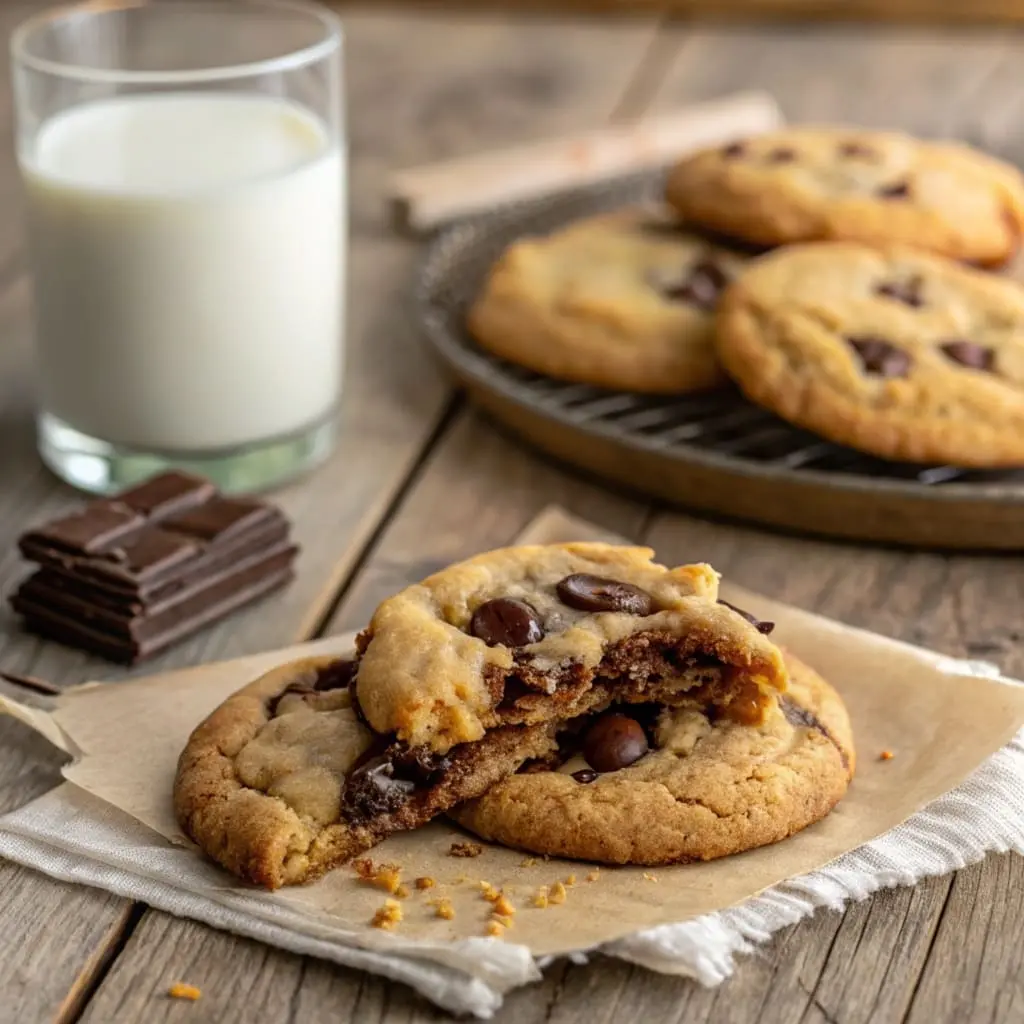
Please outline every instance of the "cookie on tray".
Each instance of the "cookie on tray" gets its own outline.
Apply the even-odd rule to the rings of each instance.
[[[820,243],[784,249],[760,258],[724,295],[718,321],[717,350],[724,367],[750,399],[793,423],[839,443],[888,459],[993,468],[1024,465],[1024,289],[1016,282],[906,248],[876,249],[849,243]]]
[[[1002,265],[1016,253],[1024,223],[1024,178],[1017,169],[959,143],[922,141],[904,134],[837,127],[790,127],[690,156],[679,163],[667,178],[666,201],[690,222],[764,246],[826,240],[912,245],[961,261],[990,266]]]
[[[512,245],[498,261],[468,316],[468,329],[483,348],[502,358],[551,377],[618,390],[670,394],[711,388],[725,381],[713,355],[713,314],[720,292],[745,262],[745,255],[687,230],[660,207],[637,207],[581,220],[549,236],[522,240]]]
[[[383,602],[357,644],[355,660],[311,659],[280,668],[233,695],[194,732],[180,758],[174,793],[177,816],[183,828],[209,856],[244,879],[273,888],[315,878],[398,830],[414,828],[463,801],[477,797],[528,761],[544,760],[555,752],[557,731],[566,720],[621,704],[670,704],[695,698],[735,721],[759,722],[787,682],[782,654],[766,636],[767,628],[717,600],[718,576],[705,564],[670,569],[653,563],[650,549],[588,544],[503,548],[451,567]]]
[[[651,865],[713,859],[782,840],[826,816],[844,795],[854,771],[855,756],[850,722],[840,696],[812,669],[787,654],[790,684],[759,725],[739,723],[696,701],[674,708],[627,707],[577,720],[563,734],[559,755],[553,762],[532,764],[449,815],[482,838],[537,854],[574,858],[597,863]]]

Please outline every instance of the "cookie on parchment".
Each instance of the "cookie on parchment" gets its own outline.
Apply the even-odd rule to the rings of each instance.
[[[552,770],[540,764],[503,780],[478,799],[454,809],[449,815],[482,838],[538,854],[574,858],[597,863],[651,865],[713,859],[782,840],[826,816],[844,795],[854,771],[855,757],[850,721],[840,697],[817,673],[788,654],[789,686],[759,726],[736,722],[695,701],[689,706],[659,710],[645,718],[643,707],[583,720],[569,743],[583,749]],[[629,764],[617,766],[624,754]]]
[[[958,260],[989,266],[1001,265],[1014,256],[1024,225],[1024,178],[1017,169],[962,144],[924,141],[899,133],[836,127],[798,127],[782,129],[685,158],[672,170],[667,180],[666,199],[690,223],[765,246],[824,240],[846,240],[881,245],[897,243],[915,246]]]
[[[887,459],[991,468],[1024,465],[1024,289],[1016,282],[907,248],[874,249],[850,243],[820,243],[784,249],[761,258],[724,294],[718,319],[717,350],[724,367],[750,399],[793,423],[831,440]]]
[[[493,354],[548,376],[613,389],[652,393],[677,393],[710,388],[725,382],[713,354],[713,313],[721,290],[736,274],[747,257],[687,230],[662,209],[638,207],[581,220],[549,236],[516,241],[500,258],[468,316],[468,328],[481,346]]]
[[[180,758],[173,795],[182,829],[216,862],[248,881],[272,888],[312,880],[397,831],[415,828],[461,802],[478,796],[526,762],[551,756],[559,727],[568,719],[619,704],[688,701],[694,693],[732,717],[759,722],[787,681],[782,655],[757,625],[717,599],[718,576],[705,564],[670,569],[653,563],[651,550],[595,543],[519,547],[493,551],[450,567],[382,602],[357,644],[355,659],[305,659],[275,670],[230,697],[195,730]]]

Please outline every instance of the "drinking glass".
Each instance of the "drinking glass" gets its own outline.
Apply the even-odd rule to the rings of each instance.
[[[44,462],[68,483],[95,493],[111,493],[171,466],[197,471],[231,492],[262,490],[315,465],[332,449],[342,374],[347,189],[342,97],[342,35],[339,20],[320,6],[283,0],[160,0],[144,3],[102,1],[40,14],[22,25],[11,37],[17,154],[25,190],[35,303],[35,364],[38,393],[38,447]]]

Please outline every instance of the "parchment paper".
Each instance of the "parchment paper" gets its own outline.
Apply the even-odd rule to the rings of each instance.
[[[203,873],[209,884],[202,894],[246,893],[246,904],[257,915],[286,904],[311,934],[350,932],[368,949],[422,948],[434,960],[447,942],[484,935],[491,907],[478,890],[481,879],[505,890],[519,910],[504,941],[525,945],[535,957],[584,950],[656,924],[681,921],[733,905],[786,878],[809,872],[893,827],[962,781],[1024,725],[1024,687],[1011,681],[949,674],[940,655],[850,628],[724,583],[723,597],[778,625],[773,637],[823,674],[841,693],[853,718],[859,770],[847,796],[830,817],[780,844],[714,862],[655,869],[601,867],[597,881],[586,881],[591,864],[543,859],[524,867],[525,854],[490,845],[476,859],[456,859],[447,854],[452,841],[472,838],[444,821],[388,840],[371,852],[374,859],[398,863],[406,880],[430,875],[438,884],[403,901],[404,919],[392,935],[367,925],[387,894],[356,879],[352,869],[342,868],[315,884],[268,894],[242,884],[215,868]],[[302,654],[348,650],[352,637],[347,635],[257,656],[115,684],[91,684],[66,692],[50,715],[7,706],[75,757],[63,772],[72,783],[125,811],[173,843],[189,845],[173,820],[170,793],[176,759],[192,728],[225,697],[271,666]],[[615,538],[554,508],[541,515],[519,539],[526,542]],[[542,909],[531,906],[534,891],[575,874],[565,904]],[[439,920],[427,900],[446,895],[456,909],[453,921]],[[878,758],[883,749],[895,753],[891,761]]]

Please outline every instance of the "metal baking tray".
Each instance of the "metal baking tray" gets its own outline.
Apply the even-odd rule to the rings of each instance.
[[[483,352],[464,329],[465,314],[491,266],[506,246],[520,236],[550,232],[574,219],[658,196],[662,176],[646,174],[540,201],[512,204],[446,229],[428,249],[417,283],[415,306],[428,340],[477,404],[537,448],[563,461],[633,490],[689,508],[811,534],[919,547],[977,550],[1024,550],[1024,470],[992,472],[890,462],[837,445],[788,424],[746,400],[734,389],[673,397],[639,395],[562,382],[533,373]]]

